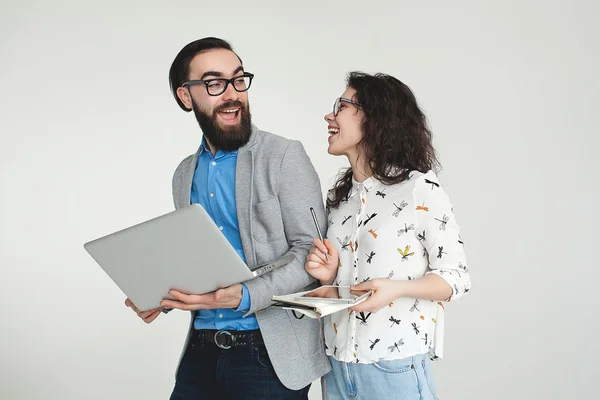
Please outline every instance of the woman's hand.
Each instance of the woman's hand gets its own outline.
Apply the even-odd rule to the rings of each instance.
[[[402,286],[405,281],[386,279],[388,278],[376,278],[378,279],[369,280],[360,284],[351,286],[351,291],[363,291],[370,290],[373,292],[366,300],[351,308],[352,311],[358,312],[365,311],[374,313],[387,306],[395,300],[402,296]]]
[[[339,257],[337,251],[326,238],[323,242],[316,238],[313,240],[314,246],[310,250],[305,266],[305,270],[312,276],[317,279],[324,285],[328,285],[332,284],[336,277],[339,263]],[[327,254],[329,259],[327,259],[326,254]]]

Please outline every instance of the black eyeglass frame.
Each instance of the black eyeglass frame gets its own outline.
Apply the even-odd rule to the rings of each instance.
[[[254,74],[247,72],[242,73],[244,74],[233,77],[229,79],[225,78],[215,78],[203,80],[190,80],[185,82],[180,86],[184,87],[188,87],[200,85],[204,84],[207,92],[211,96],[218,96],[222,94],[226,91],[229,84],[238,92],[244,92],[248,90],[251,86]],[[224,82],[224,85],[222,91],[215,93],[210,93],[209,88],[210,83],[215,81]],[[249,82],[246,88],[239,90],[235,85],[235,81],[241,78],[249,78]]]

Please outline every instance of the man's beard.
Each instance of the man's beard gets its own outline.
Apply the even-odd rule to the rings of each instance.
[[[213,110],[212,117],[200,109],[197,103],[192,100],[192,107],[197,120],[203,133],[208,141],[211,147],[215,150],[231,151],[236,150],[243,146],[249,141],[252,129],[249,106],[244,107],[243,103],[239,101],[230,101],[225,103]],[[218,115],[218,111],[239,106],[241,115],[240,121],[238,125],[221,127],[217,121]]]

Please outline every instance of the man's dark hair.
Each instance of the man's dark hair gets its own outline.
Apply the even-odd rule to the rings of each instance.
[[[233,50],[231,45],[225,40],[214,37],[207,37],[191,42],[182,48],[175,58],[170,68],[169,77],[170,88],[177,103],[184,111],[189,112],[192,110],[186,107],[181,101],[177,95],[177,90],[185,81],[189,80],[189,70],[190,64],[193,58],[200,53],[211,50],[220,49],[228,50],[234,52],[242,64],[242,60]]]

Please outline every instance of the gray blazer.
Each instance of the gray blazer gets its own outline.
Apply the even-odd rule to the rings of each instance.
[[[251,301],[251,307],[247,314],[255,313],[271,362],[278,377],[287,388],[298,390],[324,375],[331,369],[324,351],[322,328],[320,321],[306,317],[298,320],[290,311],[270,307],[272,295],[286,294],[317,286],[313,278],[304,271],[304,263],[316,231],[309,208],[314,207],[321,230],[325,236],[327,227],[319,178],[301,143],[259,130],[253,125],[249,142],[238,151],[235,186],[237,215],[243,250],[250,269],[279,257],[288,252],[294,253],[295,260],[265,275],[246,282]],[[176,209],[189,205],[192,181],[197,162],[198,152],[183,159],[173,175],[173,196]],[[188,339],[193,325],[192,317]]]

